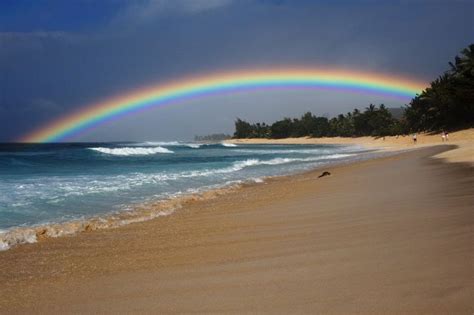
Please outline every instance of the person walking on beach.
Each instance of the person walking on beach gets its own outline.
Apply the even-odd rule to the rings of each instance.
[[[445,141],[448,141],[449,140],[449,136],[448,132],[445,132]]]
[[[442,142],[445,142],[446,140],[446,134],[443,130],[442,132],[441,137],[442,138]]]
[[[417,142],[417,135],[415,132],[413,135],[413,141],[415,145]]]

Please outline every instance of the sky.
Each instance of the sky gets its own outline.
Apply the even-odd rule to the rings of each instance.
[[[80,108],[142,87],[209,73],[244,69],[293,67],[346,69],[404,77],[428,83],[449,68],[448,63],[464,48],[474,41],[474,1],[440,0],[385,1],[255,0],[22,0],[0,0],[0,142],[16,141],[22,136]],[[282,90],[248,92],[221,95],[186,101],[125,117],[100,126],[71,140],[86,141],[190,140],[196,135],[233,132],[236,117],[252,121],[272,122],[283,117],[297,117],[307,111],[329,117],[374,103],[395,107],[404,106],[406,102],[379,96],[325,91],[300,91]]]

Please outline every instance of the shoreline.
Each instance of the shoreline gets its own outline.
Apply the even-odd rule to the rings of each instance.
[[[377,138],[368,136],[362,137],[347,138],[341,137],[334,137],[312,138],[308,137],[294,138],[272,139],[253,138],[245,139],[235,139],[225,140],[225,143],[240,144],[344,144],[361,145],[369,148],[387,151],[395,151],[403,149],[413,149],[432,146],[443,145],[457,145],[458,148],[440,154],[435,157],[442,158],[449,162],[464,162],[469,163],[474,166],[474,128],[470,128],[450,133],[448,142],[442,142],[440,134],[421,133],[417,134],[417,145],[413,144],[411,135],[399,136],[390,136]]]
[[[185,204],[191,201],[211,199],[236,189],[238,188],[240,184],[232,184],[213,189],[203,190],[202,192],[185,194],[165,199],[158,199],[154,201],[141,204],[135,204],[128,206],[134,210],[125,210],[96,215],[88,218],[68,220],[63,222],[43,223],[27,226],[13,227],[9,229],[0,231],[0,252],[28,244],[33,244],[54,238],[74,236],[84,232],[107,229],[114,229],[131,224],[143,222],[156,219],[159,217],[171,215]]]
[[[431,147],[366,161],[331,167],[332,176],[317,180],[318,171],[272,179],[260,185],[249,186],[211,200],[191,201],[172,215],[115,229],[98,230],[13,248],[0,254],[0,262],[5,269],[0,275],[2,282],[0,312],[20,313],[28,311],[77,312],[215,312],[238,313],[254,311],[347,313],[416,312],[442,313],[468,310],[473,287],[468,281],[472,274],[469,264],[473,219],[469,206],[473,200],[471,168],[466,164],[446,163],[429,158],[453,147]]]
[[[130,210],[117,211],[93,216],[86,218],[81,218],[60,222],[42,223],[29,226],[23,226],[15,227],[5,230],[0,230],[0,252],[19,246],[41,242],[51,238],[74,236],[80,233],[89,232],[96,230],[111,229],[119,228],[127,225],[156,219],[163,216],[171,215],[178,210],[190,202],[211,200],[227,193],[231,193],[245,186],[257,185],[269,180],[290,176],[297,176],[306,173],[316,171],[322,168],[354,163],[363,160],[378,158],[377,156],[365,156],[370,153],[360,153],[357,160],[344,161],[344,160],[331,162],[312,168],[282,175],[267,176],[262,178],[250,178],[246,180],[241,180],[215,185],[215,187],[201,187],[198,192],[189,193],[185,193],[164,199],[158,199],[146,203],[138,204],[133,204],[128,206],[134,210]],[[386,152],[386,154],[393,154],[398,152]]]

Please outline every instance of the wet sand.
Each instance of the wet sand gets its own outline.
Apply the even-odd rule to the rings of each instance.
[[[36,244],[24,245],[0,253],[0,313],[153,313],[253,313],[412,314],[472,314],[474,290],[473,248],[474,226],[474,169],[467,164],[447,163],[430,157],[452,148],[447,145],[416,150],[390,157],[329,168],[333,175],[317,179],[322,170],[270,180],[263,184],[248,186],[211,200],[190,202],[172,215],[115,229],[86,232],[73,237],[47,239]]]

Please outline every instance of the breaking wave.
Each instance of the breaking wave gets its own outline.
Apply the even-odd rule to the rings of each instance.
[[[147,142],[139,143],[136,145],[153,146],[180,146],[181,144],[180,142],[176,141],[145,141]]]
[[[276,165],[292,163],[297,162],[313,162],[330,159],[336,159],[348,157],[353,154],[334,154],[320,157],[296,158],[276,158],[268,160],[252,159],[241,161],[235,162],[233,166],[229,169],[237,171],[247,167],[262,165]]]
[[[183,145],[191,148],[196,148],[196,149],[201,147],[201,144],[192,143],[188,143]]]
[[[181,146],[198,149],[199,148],[203,145],[205,145],[205,144],[189,142],[167,141],[169,142],[163,141],[149,141],[140,143],[134,144],[131,145],[133,146],[143,146],[147,147],[154,146],[162,146],[166,147],[168,146],[177,147]]]
[[[159,146],[157,147],[130,147],[114,148],[98,147],[88,148],[91,150],[99,152],[105,154],[120,156],[145,155],[151,155],[159,153],[174,153],[174,152],[166,148]]]
[[[170,215],[176,210],[182,207],[183,204],[189,201],[210,199],[238,188],[245,181],[239,180],[233,180],[223,184],[199,188],[200,189],[190,189],[183,193],[179,192],[167,199],[139,205],[133,208],[133,211],[123,211],[103,216],[97,216],[86,219],[73,220],[65,222],[46,224],[28,227],[19,227],[8,230],[0,230],[0,251],[7,250],[13,246],[28,243],[34,243],[43,238],[58,237],[68,235],[72,235],[81,232],[109,228],[113,228],[133,223],[145,221],[158,217]],[[268,160],[250,159],[240,161],[236,161],[229,167],[219,169],[185,172],[174,174],[156,174],[153,176],[139,176],[135,179],[140,181],[141,184],[151,181],[174,180],[180,178],[204,176],[210,176],[217,174],[236,172],[246,168],[261,165],[277,165],[298,162],[309,162],[318,161],[322,159],[336,159],[350,156],[353,154],[335,154],[322,157],[294,158],[276,158]],[[247,179],[248,182],[261,183],[265,180],[257,177]],[[93,149],[109,149],[107,148],[90,148]],[[127,148],[117,149],[120,150]]]
[[[237,147],[237,145],[232,143],[218,142],[206,142],[202,143],[190,142],[168,141],[147,141],[145,142],[137,143],[133,143],[129,144],[130,146],[135,147],[153,147],[157,146],[166,147],[190,147],[188,148],[198,149],[202,147],[213,146],[233,147]]]
[[[300,146],[260,145],[256,146],[219,142],[168,141],[170,142],[56,144],[0,147],[0,250],[5,250],[17,244],[35,242],[45,238],[110,227],[115,227],[170,214],[181,206],[183,200],[195,200],[205,190],[261,182],[272,177],[300,172],[335,161],[358,160],[361,152],[347,146]]]

